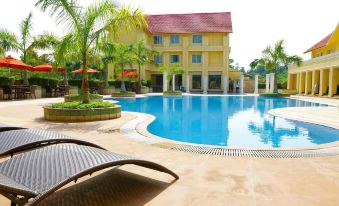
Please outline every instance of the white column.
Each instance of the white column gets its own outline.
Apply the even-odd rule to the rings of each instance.
[[[172,77],[172,91],[175,91],[175,74],[173,74]]]
[[[167,83],[168,85],[167,80],[167,73],[163,73],[163,92],[167,91]]]
[[[269,90],[270,86],[270,74],[266,74],[266,83],[265,92],[268,93],[269,93],[269,92],[270,88]]]
[[[207,94],[208,82],[208,75],[206,75],[208,74],[204,75],[204,82],[203,93],[206,94]]]
[[[237,81],[235,79],[233,82],[233,93],[236,93],[236,89]]]
[[[228,90],[228,77],[226,74],[224,77],[224,82],[223,80],[224,86],[223,84],[224,90],[224,92],[222,93],[227,94]]]
[[[273,93],[274,89],[274,84],[275,74],[274,73],[270,73],[270,93]]]
[[[190,77],[188,73],[186,76],[186,93],[190,93]]]
[[[241,75],[240,80],[240,94],[243,94],[244,92],[244,75]]]
[[[324,69],[320,69],[320,74],[319,89],[319,96],[322,96],[323,94],[323,88],[324,80],[323,82],[324,74]]]
[[[258,75],[255,75],[255,84],[254,93],[257,94],[258,94]]]
[[[330,67],[329,72],[329,87],[328,96],[331,97],[332,97],[334,92],[333,89],[334,85],[333,87],[334,82],[333,79],[334,81],[333,75],[334,77],[334,71],[333,67]]]

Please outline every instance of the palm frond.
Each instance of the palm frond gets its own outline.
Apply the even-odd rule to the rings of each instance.
[[[4,29],[0,29],[0,56],[4,56],[7,51],[17,51],[18,47],[18,43],[15,34],[12,33]]]
[[[40,8],[43,12],[48,11],[49,11],[50,15],[55,17],[57,19],[57,23],[60,24],[60,23],[64,23],[68,25],[72,28],[74,28],[79,32],[81,32],[81,28],[82,20],[81,12],[82,8],[78,4],[77,0],[40,0],[34,5]]]
[[[25,49],[27,46],[29,39],[30,41],[31,35],[31,31],[33,27],[32,22],[32,13],[29,13],[29,14],[23,21],[20,25],[21,39],[21,50],[25,50]]]

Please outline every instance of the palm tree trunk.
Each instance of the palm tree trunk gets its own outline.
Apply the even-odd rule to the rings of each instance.
[[[137,93],[139,93],[140,95],[141,91],[141,65],[139,62],[138,67],[138,71],[139,69],[138,74],[138,82]]]
[[[105,64],[105,76],[104,87],[107,87],[105,88],[109,87],[108,78],[108,64]]]
[[[121,91],[125,92],[126,90],[124,79],[124,66],[125,65],[121,64],[121,68],[122,74],[121,72],[122,77],[121,86]]]
[[[87,62],[86,55],[83,55],[83,78],[82,82],[83,94],[83,103],[88,103],[90,102],[89,95],[89,84],[87,68]]]
[[[274,88],[273,93],[278,93],[277,80],[277,69],[275,69],[274,74]]]
[[[24,73],[23,84],[25,85],[29,85],[28,76],[28,74],[27,70],[24,70],[24,71],[23,75]]]

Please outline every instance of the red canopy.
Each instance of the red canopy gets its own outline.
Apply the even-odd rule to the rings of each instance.
[[[17,60],[10,56],[0,59],[0,67],[4,67],[9,68],[16,69],[31,70],[33,67],[18,60]]]
[[[71,73],[75,73],[78,74],[83,73],[83,69],[81,67],[80,69],[72,71]],[[87,72],[90,73],[97,73],[100,72],[91,68],[87,68]]]
[[[52,65],[48,64],[44,64],[42,65],[41,65],[34,67],[32,71],[37,72],[53,72],[53,70]],[[62,73],[66,71],[66,68],[57,68],[56,72],[58,72]]]

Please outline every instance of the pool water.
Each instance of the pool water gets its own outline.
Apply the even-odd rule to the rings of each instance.
[[[325,106],[314,103],[285,98],[272,98],[252,96],[192,96],[174,97],[150,96],[145,98],[121,99],[116,99],[122,107],[122,111],[129,111],[147,113],[155,116],[157,118],[147,128],[149,132],[155,135],[172,140],[190,143],[223,146],[247,148],[280,148],[303,147],[333,142],[339,140],[339,130],[334,129],[318,125],[288,120],[272,116],[267,112],[271,109],[278,108],[312,106],[310,107]]]

